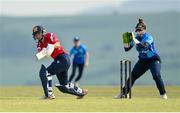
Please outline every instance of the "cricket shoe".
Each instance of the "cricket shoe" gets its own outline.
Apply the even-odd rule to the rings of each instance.
[[[86,89],[82,89],[82,90],[83,95],[81,96],[79,96],[75,99],[81,99],[86,95],[88,94],[88,90]]]
[[[74,86],[79,87],[79,85],[76,81],[74,84]]]
[[[125,98],[125,95],[121,93],[119,95],[115,96],[114,95],[114,99],[120,99]],[[129,94],[127,94],[127,98],[129,98]]]
[[[48,99],[55,99],[55,96],[52,92],[52,94],[48,96]]]
[[[48,96],[45,96],[41,99],[47,99],[51,100],[55,99],[55,96],[52,92],[52,94]]]
[[[165,92],[164,94],[159,96],[163,99],[168,99],[167,94]]]

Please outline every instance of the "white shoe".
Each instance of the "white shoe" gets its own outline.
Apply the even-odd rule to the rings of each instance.
[[[76,100],[77,99],[81,99],[86,95],[88,94],[88,90],[86,89],[82,89],[82,93],[85,95],[81,96],[77,96]]]
[[[117,95],[112,98],[117,99],[118,99],[122,98],[121,94],[120,94],[118,95]]]
[[[50,99],[55,99],[55,95],[53,93],[47,97]]]
[[[124,94],[120,94],[116,96],[114,96],[114,100],[115,99],[125,98],[125,95]],[[129,98],[129,94],[127,94],[127,98]]]
[[[161,95],[160,95],[162,99],[168,99],[166,92],[165,94]]]
[[[47,97],[48,96],[43,96],[41,99],[47,100],[45,99],[49,100],[47,99],[51,100],[55,99],[55,95],[53,94],[52,94]]]
[[[79,85],[76,81],[74,84],[74,86],[79,87]]]

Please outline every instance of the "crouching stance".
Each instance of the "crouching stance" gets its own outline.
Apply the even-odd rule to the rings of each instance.
[[[138,51],[139,55],[139,59],[135,65],[132,71],[131,77],[132,79],[132,84],[129,88],[130,80],[128,77],[127,85],[124,86],[122,94],[119,95],[115,98],[123,98],[125,94],[125,93],[127,89],[127,93],[128,93],[130,89],[133,85],[135,81],[139,78],[146,72],[149,70],[150,70],[153,78],[156,84],[156,86],[159,92],[161,98],[166,99],[167,99],[167,97],[164,83],[162,79],[160,71],[161,71],[161,60],[155,48],[154,42],[152,36],[146,32],[146,26],[144,21],[142,20],[144,19],[139,19],[139,21],[136,26],[135,28],[136,36],[132,36],[132,39],[130,43],[130,47],[126,48],[125,47],[125,51],[129,51],[133,46],[135,46],[137,51]]]
[[[37,48],[38,52],[36,55],[37,59],[39,60],[49,56],[51,56],[54,60],[49,67],[46,68],[44,65],[41,65],[41,68],[39,74],[42,85],[44,91],[45,99],[54,99],[55,97],[53,93],[52,84],[52,75],[56,75],[60,84],[55,86],[61,91],[61,92],[71,94],[77,96],[79,97],[77,98],[81,98],[84,96],[88,93],[88,90],[84,89],[82,89],[70,83],[68,83],[68,70],[70,66],[70,59],[68,54],[65,50],[60,44],[56,35],[55,34],[46,32],[44,28],[41,26],[38,25],[33,27],[33,38],[36,40],[37,44]]]

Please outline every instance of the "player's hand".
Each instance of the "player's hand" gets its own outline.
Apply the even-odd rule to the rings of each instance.
[[[85,66],[86,68],[89,64],[89,62],[85,62]]]
[[[44,56],[47,56],[47,49],[45,48],[44,47],[41,51]]]

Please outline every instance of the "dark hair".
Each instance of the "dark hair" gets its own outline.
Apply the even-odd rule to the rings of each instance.
[[[146,30],[146,25],[143,19],[139,18],[138,22],[135,28],[137,30]]]

